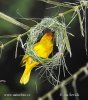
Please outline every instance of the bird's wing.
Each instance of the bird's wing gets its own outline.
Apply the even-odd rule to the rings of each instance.
[[[42,46],[42,43],[37,43],[36,45],[35,43],[33,50],[34,48],[34,52],[38,55],[37,56],[45,58],[49,57],[48,56],[46,48],[43,44]]]

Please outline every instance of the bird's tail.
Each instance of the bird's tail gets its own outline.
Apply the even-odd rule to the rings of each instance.
[[[23,74],[20,80],[20,83],[25,85],[26,84],[27,84],[30,79],[31,70],[35,67],[36,67],[37,64],[38,66],[38,62],[32,61],[34,60],[27,56],[22,58],[24,59],[23,61],[21,62],[25,63],[25,69]],[[23,58],[27,58],[25,59]],[[30,61],[31,59],[31,63]]]
[[[27,84],[30,78],[31,70],[33,70],[29,68],[28,70],[27,67],[24,71],[24,72],[20,80],[20,83],[25,85],[26,84]]]

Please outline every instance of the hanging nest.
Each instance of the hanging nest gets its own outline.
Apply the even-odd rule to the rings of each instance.
[[[28,54],[30,56],[36,61],[40,62],[41,64],[40,68],[48,69],[46,70],[50,72],[48,73],[47,77],[51,75],[50,74],[52,73],[51,77],[52,75],[53,77],[51,78],[54,78],[55,82],[57,79],[53,76],[53,71],[53,70],[59,68],[57,67],[63,66],[67,68],[66,66],[64,57],[65,51],[68,51],[71,57],[71,51],[69,42],[67,34],[66,26],[65,23],[60,23],[58,19],[54,18],[46,18],[42,19],[42,21],[30,29],[28,35],[27,33],[28,37],[26,42],[25,53]],[[43,35],[43,33],[45,29],[48,29],[52,31],[50,32],[54,32],[54,37],[55,45],[57,46],[58,50],[54,56],[53,54],[51,58],[45,58],[47,59],[39,57],[38,57],[34,51],[33,50],[33,45],[38,41],[38,37],[42,35]],[[42,72],[41,70],[40,74]]]

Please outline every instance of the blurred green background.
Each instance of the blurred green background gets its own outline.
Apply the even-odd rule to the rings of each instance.
[[[22,55],[24,55],[24,53],[19,43],[18,51],[18,55],[16,59],[15,58],[15,54],[16,42],[13,43],[4,48],[1,59],[0,60],[0,80],[6,80],[6,82],[4,83],[0,83],[0,100],[16,100],[14,99],[21,100],[37,100],[38,97],[45,94],[48,91],[53,87],[47,80],[40,79],[38,76],[39,71],[32,71],[31,79],[29,83],[26,85],[20,85],[19,82],[21,76],[24,70],[24,68],[20,67],[20,63],[22,58]],[[30,20],[30,18],[41,18],[35,20],[39,22],[43,17],[51,17],[60,12],[67,10],[66,8],[61,8],[57,7],[53,9],[45,9],[48,7],[52,7],[52,5],[49,5],[43,2],[36,0],[0,0],[0,11],[8,15],[25,24],[29,26],[30,27],[36,24],[36,23]],[[85,65],[87,61],[87,58],[85,54],[84,40],[81,36],[78,20],[77,18],[76,18],[71,25],[72,28],[68,28],[68,31],[75,35],[75,37],[73,37],[69,36],[70,41],[71,43],[72,53],[73,55],[71,59],[69,56],[68,54],[66,60],[66,61],[70,71],[73,73],[78,70],[81,66]],[[26,32],[26,30],[0,19],[0,36],[5,35],[10,35],[21,34],[25,32]],[[5,94],[24,94],[29,95],[30,93],[30,96],[15,96],[17,97],[11,96],[5,96]],[[14,38],[0,38],[0,42],[1,40],[4,44],[5,43],[9,41]],[[65,17],[66,19],[66,23],[68,23],[71,18],[72,14],[73,13],[69,14]],[[86,88],[82,88],[82,90],[79,90],[80,94],[83,94],[83,89],[86,90],[84,89]],[[25,42],[27,37],[26,35],[23,39],[24,44]],[[56,97],[57,97],[61,99],[61,97],[58,97],[57,93],[53,96]],[[85,84],[83,83],[85,86],[85,87],[87,86],[86,82]],[[76,1],[74,0],[70,1],[72,2]],[[62,0],[65,1],[69,1],[67,0]],[[58,1],[60,0],[55,0]],[[58,99],[53,99],[56,100]]]

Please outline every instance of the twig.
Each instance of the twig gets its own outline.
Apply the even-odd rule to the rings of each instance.
[[[9,22],[22,28],[26,30],[30,29],[28,28],[30,27],[22,23],[11,17],[6,15],[7,14],[5,14],[1,12],[0,13],[0,18],[5,20]]]
[[[61,7],[59,6],[63,7],[72,8],[72,6],[68,4],[58,2],[50,0],[40,0],[38,1],[43,1],[43,2],[57,6],[58,6]]]
[[[18,35],[17,37],[8,42],[4,44],[3,43],[3,47],[1,45],[0,48],[3,48],[10,44],[11,43],[16,41],[17,39],[18,41]],[[26,35],[28,35],[26,34],[30,32],[28,31],[24,33],[19,35],[20,37],[21,38],[25,36]]]
[[[88,1],[85,1],[86,3],[85,4],[83,3],[84,4],[78,5],[78,6],[74,6],[73,8],[70,9],[70,10],[68,10],[61,14],[66,15],[74,11],[75,11],[75,8],[78,8],[79,9],[81,6],[88,6]],[[56,16],[56,17],[61,17],[61,16]],[[77,9],[76,9],[77,10]],[[60,14],[59,15],[60,15]]]

